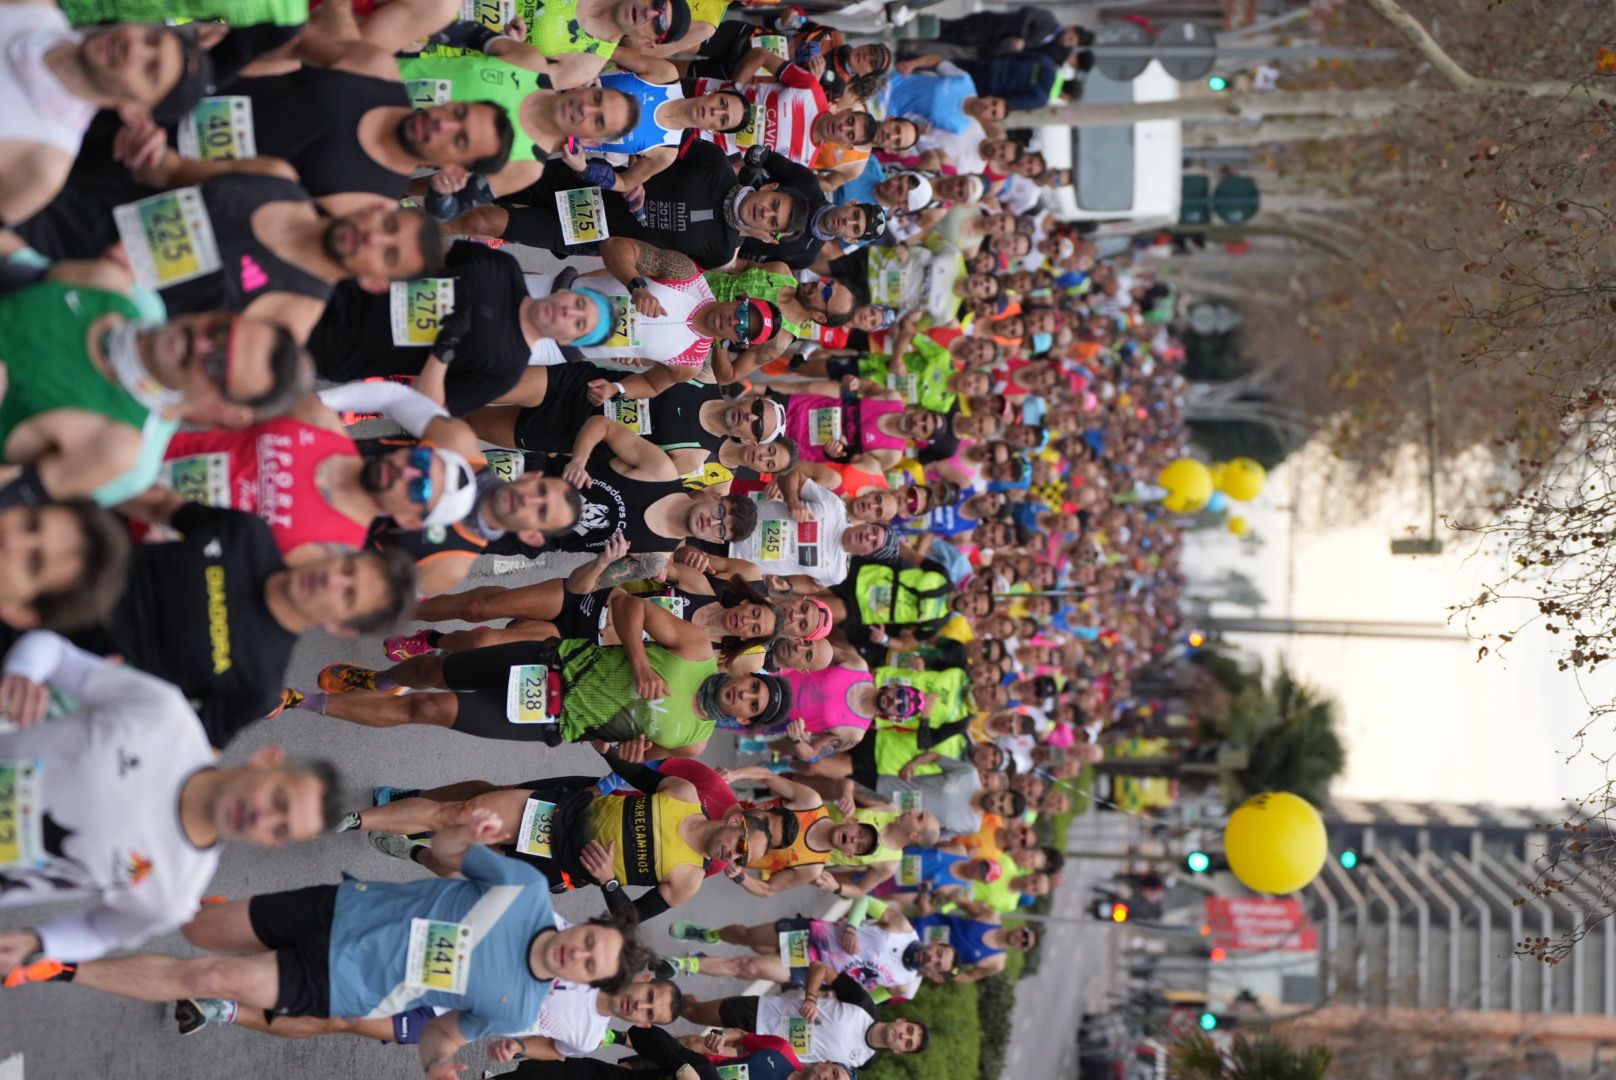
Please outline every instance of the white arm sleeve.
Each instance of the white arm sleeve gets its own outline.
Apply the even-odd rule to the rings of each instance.
[[[83,650],[51,631],[34,630],[25,634],[7,654],[2,666],[5,674],[23,676],[37,683],[46,684],[71,696],[88,706],[127,705],[190,710],[183,694],[171,685],[155,677]]]
[[[354,382],[320,391],[319,395],[323,403],[336,412],[379,412],[401,425],[415,437],[420,438],[432,420],[450,415],[443,407],[412,388],[393,382]]]
[[[194,914],[195,904],[188,910],[159,910],[141,906],[110,903],[63,915],[35,927],[44,955],[67,964],[94,960],[109,952],[136,946],[153,936],[178,927]]]

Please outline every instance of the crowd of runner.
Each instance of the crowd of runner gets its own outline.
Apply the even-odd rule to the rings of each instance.
[[[1063,853],[1039,842],[1038,817],[1060,814],[1138,672],[1175,635],[1179,527],[1150,502],[1146,482],[1183,451],[1181,352],[1164,327],[1164,291],[1046,212],[1046,190],[1072,180],[1002,128],[1007,112],[1040,105],[1083,68],[1085,35],[1037,9],[970,16],[898,54],[783,9],[726,13],[724,0],[358,0],[230,2],[228,25],[197,0],[6,0],[0,17],[0,621],[6,636],[0,708],[0,909],[70,901],[32,927],[0,920],[3,992],[46,980],[173,1005],[181,1033],[229,1023],[288,1038],[347,1032],[415,1046],[429,1078],[449,1080],[470,1041],[531,1077],[619,1076],[595,1051],[621,1041],[638,1053],[642,1078],[846,1080],[880,1053],[924,1053],[926,1027],[882,1012],[932,982],[981,980],[1037,938],[1014,913],[1059,885]],[[334,766],[263,750],[228,768],[217,755],[241,729],[293,709],[374,728],[434,725],[474,738],[593,745],[606,774],[492,781],[445,765],[434,790],[376,787],[364,807],[346,806]],[[327,832],[366,832],[377,851],[420,867],[402,884],[362,878],[204,905],[222,843],[283,846]],[[718,873],[758,897],[794,890],[825,917],[707,927],[698,893]],[[293,645],[310,628],[383,638],[391,668],[332,663],[313,685],[287,686]],[[541,558],[577,552],[564,579],[462,588],[479,557]],[[698,1001],[677,984],[689,972],[779,983],[785,993]],[[598,888],[599,917],[573,924],[552,910],[552,893]],[[176,927],[209,956],[185,960],[138,950]],[[661,917],[690,953],[655,956],[637,928]],[[716,738],[753,764],[718,770],[701,761]],[[708,1029],[679,1039],[662,1028],[681,1017]]]

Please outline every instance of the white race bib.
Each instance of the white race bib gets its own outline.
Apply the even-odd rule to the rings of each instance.
[[[244,96],[211,96],[203,99],[177,129],[177,150],[182,157],[192,160],[242,160],[257,157],[251,98]]]
[[[555,195],[558,215],[565,245],[572,246],[599,242],[610,235],[606,219],[601,189],[592,186],[558,191]]]
[[[560,712],[560,696],[559,673],[552,672],[543,664],[511,666],[508,682],[506,710],[508,722],[515,724],[554,724]]]
[[[453,278],[426,278],[407,281],[392,282],[389,288],[389,308],[392,338],[394,346],[430,346],[435,343],[443,320],[455,311],[455,283]]]
[[[652,432],[652,422],[649,399],[619,398],[610,399],[604,403],[603,410],[605,415],[642,436],[649,436]]]
[[[547,858],[552,857],[553,820],[556,810],[556,804],[531,797],[526,802],[515,845],[517,851],[533,856]]]
[[[809,946],[809,932],[805,930],[791,930],[778,933],[779,955],[788,968],[799,969],[808,967],[811,961]]]
[[[471,929],[462,923],[416,918],[411,921],[405,980],[407,986],[414,989],[459,994],[464,994],[468,984],[471,965]]]
[[[42,764],[32,760],[0,760],[0,867],[31,867],[41,865],[44,857],[43,845]]]
[[[168,191],[115,208],[113,212],[119,236],[136,281],[144,287],[158,289],[198,278],[217,271],[221,265],[219,249],[199,187],[193,186]]]

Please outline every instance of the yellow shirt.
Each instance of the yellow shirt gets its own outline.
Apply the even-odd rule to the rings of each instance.
[[[694,816],[704,816],[700,804],[675,799],[665,794],[626,796],[605,796],[594,799],[588,807],[589,836],[607,848],[615,844],[614,874],[623,885],[652,886],[667,880],[674,869],[682,866],[705,867],[706,858],[683,839],[679,829],[684,821]]]

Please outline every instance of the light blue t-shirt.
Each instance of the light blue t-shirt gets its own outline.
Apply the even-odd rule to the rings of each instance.
[[[555,926],[548,882],[536,869],[477,845],[466,853],[462,867],[465,880],[436,880],[399,883],[344,881],[338,890],[330,938],[330,1016],[384,1018],[424,1005],[458,1012],[458,1030],[469,1040],[495,1034],[514,1034],[531,1029],[553,982],[534,977],[527,960],[534,935]],[[417,923],[456,924],[447,934],[459,947],[439,951],[417,982],[445,979],[445,971],[465,965],[464,992],[410,985],[411,941]]]
[[[972,77],[945,61],[936,68],[907,75],[894,72],[888,76],[887,116],[922,116],[936,127],[953,134],[962,134],[971,120],[964,112],[963,104],[966,99],[976,95],[976,88]]]
[[[831,196],[835,205],[844,206],[853,203],[876,203],[875,187],[887,177],[883,165],[872,154],[866,161],[865,168],[859,175],[835,190]]]
[[[975,572],[968,559],[960,550],[950,543],[940,538],[934,538],[927,557],[942,566],[952,582],[958,586]]]

